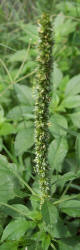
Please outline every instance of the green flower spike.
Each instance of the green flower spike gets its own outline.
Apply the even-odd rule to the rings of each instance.
[[[50,15],[46,13],[44,13],[41,17],[38,23],[39,25],[39,43],[38,48],[39,52],[38,63],[37,84],[36,88],[37,90],[35,108],[35,150],[36,158],[35,156],[36,168],[35,167],[37,175],[38,174],[41,193],[41,204],[43,203],[45,198],[49,197],[50,193],[50,188],[49,169],[47,157],[48,153],[48,142],[49,138],[48,131],[48,125],[49,109],[50,97],[51,87],[51,83],[50,78],[51,80],[52,64],[53,60],[52,59],[53,37],[52,39],[52,28],[51,24]]]

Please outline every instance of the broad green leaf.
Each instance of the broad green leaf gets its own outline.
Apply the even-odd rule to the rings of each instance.
[[[38,40],[38,31],[36,25],[35,25],[31,23],[23,23],[25,24],[21,24],[22,28],[25,32],[25,37],[24,35],[19,37],[19,40],[21,40],[25,42],[26,43],[34,44],[36,42],[37,44]],[[31,49],[31,47],[29,52],[30,54]]]
[[[14,204],[13,207],[17,209],[17,210],[21,212],[17,215],[20,215],[20,217],[22,213],[22,216],[25,216],[29,219],[34,220],[32,221],[36,220],[34,221],[38,220],[36,221],[41,220],[42,217],[40,212],[36,210],[31,210],[27,207],[21,204]],[[34,224],[32,224],[32,229],[34,226]]]
[[[76,238],[78,237],[73,237],[75,238],[66,239],[58,240],[59,250],[68,250],[66,249],[70,250],[74,250],[72,249],[76,250],[80,250],[80,241]]]
[[[51,99],[49,107],[50,111],[50,113],[54,114],[54,113],[57,109],[59,101],[59,96],[54,92]]]
[[[56,224],[55,224],[53,228],[49,228],[47,229],[50,234],[52,238],[57,238],[60,239],[58,238],[70,237],[71,235],[67,227],[64,223],[64,222],[65,221],[60,218],[58,218],[58,220]]]
[[[28,120],[31,119],[35,118],[34,117],[32,113],[32,107],[30,106],[24,105],[20,105],[18,106],[17,106],[11,109],[8,113],[7,118],[11,119],[12,121],[16,120],[17,121],[23,120],[24,118]]]
[[[8,60],[13,63],[14,62],[21,62],[25,59],[24,58],[27,59],[27,50],[25,49],[21,49],[23,50],[19,50],[13,54],[8,56]],[[25,57],[26,54],[26,58]]]
[[[21,121],[18,123],[17,132],[25,128],[27,129],[28,128],[33,129],[33,125],[34,125],[32,120],[25,120],[25,122],[23,118],[23,121]]]
[[[37,250],[41,250],[41,244],[38,242],[32,242],[32,244],[26,247],[25,250],[33,250],[33,249]],[[30,242],[31,244],[31,241]]]
[[[1,105],[0,106],[0,127],[2,123],[3,125],[4,120],[5,122],[4,111]]]
[[[76,23],[69,19],[65,19],[65,15],[62,13],[60,13],[55,19],[54,25],[55,31],[55,43],[57,43],[63,40],[64,38],[64,37],[68,36],[68,34],[75,30]]]
[[[16,133],[16,130],[14,126],[12,126],[14,125],[7,122],[5,122],[5,124],[4,122],[2,126],[0,126],[0,136],[3,136]]]
[[[71,95],[69,96],[64,98],[64,99],[61,104],[61,106],[69,109],[71,108],[75,108],[80,106],[80,95],[73,96]]]
[[[21,216],[19,217],[24,216],[25,216],[29,219],[37,221],[41,220],[42,216],[40,212],[41,211],[35,210],[31,210],[27,207],[21,204],[13,204],[13,207],[17,209],[17,211],[12,211],[15,212],[14,215],[15,216]]]
[[[3,147],[3,141],[1,137],[0,139],[0,153],[2,151]]]
[[[38,232],[34,233],[32,237],[32,240],[36,241],[38,247],[39,242],[42,242],[41,246],[42,244],[42,248],[40,249],[44,250],[48,250],[49,248],[49,244],[50,246],[51,239],[48,233],[45,233],[43,229],[41,228]],[[39,226],[41,227],[40,223]],[[36,249],[38,250],[38,248]]]
[[[76,157],[77,164],[77,168],[80,169],[80,134],[79,134],[76,139],[75,147]]]
[[[67,83],[69,80],[69,75],[65,75],[62,80],[59,86],[60,92],[62,96],[62,92],[63,94],[66,87]]]
[[[54,116],[53,114],[49,120],[49,129],[51,133],[54,137],[58,137],[61,136],[66,135],[68,126],[67,123],[67,121],[65,117],[59,114],[54,114]]]
[[[19,217],[23,216],[24,218],[24,216],[29,217],[30,210],[24,205],[22,204],[15,204],[11,205],[15,208],[16,208],[17,211],[15,211],[12,209],[11,208],[13,215],[11,216],[15,217]]]
[[[17,250],[18,248],[17,249],[18,245],[17,247],[17,242],[14,242],[10,241],[12,242],[8,241],[7,242],[3,244],[0,246],[0,250]]]
[[[0,202],[7,202],[7,201],[12,199],[15,198],[20,190],[20,187],[19,183],[14,175],[12,170],[9,166],[9,164],[7,160],[4,156],[0,155]]]
[[[52,141],[49,146],[48,157],[49,162],[51,169],[52,172],[55,168],[58,172],[59,171],[61,170],[61,166],[67,153],[68,149],[68,145],[67,141],[65,137],[61,137],[59,138],[58,138]]]
[[[48,250],[49,248],[50,243],[51,241],[50,236],[48,234],[44,233],[43,239],[42,242],[42,249],[44,250]]]
[[[80,201],[78,200],[67,200],[69,201],[62,202],[60,205],[60,207],[61,211],[68,215],[72,217],[80,217]]]
[[[32,174],[32,169],[31,162],[31,158],[29,157],[28,156],[25,160],[25,180],[28,182]]]
[[[33,105],[33,104],[32,89],[30,87],[23,85],[15,84],[14,88],[18,99],[20,103],[28,105]]]
[[[73,124],[76,128],[80,128],[80,112],[74,112],[76,113],[69,114],[69,116]]]
[[[75,95],[79,93],[80,93],[80,74],[78,75],[77,75],[70,79],[68,83],[67,84],[65,91],[65,95],[66,95],[70,96]]]
[[[14,144],[15,150],[16,155],[20,155],[24,153],[25,151],[26,153],[28,149],[31,148],[34,143],[34,131],[33,127],[31,128],[25,128],[20,130],[17,135],[15,141],[15,146]]]
[[[52,228],[54,225],[55,227],[56,222],[57,224],[58,218],[58,211],[56,207],[51,203],[53,202],[47,201],[46,200],[42,206],[41,210],[43,219],[45,221],[46,225]]]
[[[10,240],[14,240],[12,241],[16,240],[14,241],[19,240],[21,239],[21,238],[25,233],[28,229],[29,227],[29,222],[25,220],[27,219],[23,218],[18,218],[17,220],[13,221],[10,222],[5,228],[2,236],[1,241],[2,242],[7,239]]]
[[[0,224],[0,236],[2,235],[3,229],[2,225]],[[1,222],[0,222],[1,223]]]
[[[59,29],[64,22],[65,18],[64,14],[62,12],[61,14],[57,15],[55,19],[54,24],[55,29],[59,30]]]
[[[56,63],[54,63],[54,67],[53,76],[53,89],[56,89],[59,85],[63,77],[62,73],[58,67]]]

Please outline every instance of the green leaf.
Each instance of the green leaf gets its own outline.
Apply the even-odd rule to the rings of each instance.
[[[78,134],[78,136],[76,138],[75,148],[76,156],[77,166],[79,170],[80,168],[80,134]]]
[[[0,250],[17,250],[18,249],[17,246],[17,242],[13,242],[7,241],[7,242],[3,244],[0,246]]]
[[[12,199],[16,196],[16,192],[17,186],[16,180],[11,172],[10,172],[8,167],[6,166],[8,166],[8,162],[5,157],[0,155],[0,202],[6,202],[11,199]]]
[[[16,131],[15,127],[11,124],[7,122],[5,122],[5,124],[4,122],[2,126],[0,126],[0,136],[3,136],[16,133]]]
[[[9,62],[13,62],[11,63],[16,62],[22,62],[24,59],[26,54],[26,58],[27,56],[27,50],[26,49],[22,49],[20,50],[19,50],[13,54],[9,56],[8,57]]]
[[[80,74],[78,75],[77,75],[70,79],[68,83],[67,84],[65,91],[65,95],[69,95],[67,96],[72,95],[70,96],[75,95],[79,93],[80,93]]]
[[[12,206],[17,209],[17,211],[15,211],[13,209],[11,209],[13,213],[14,218],[15,216],[18,217],[18,216],[21,217],[21,214],[22,214],[22,216],[25,216],[26,215],[27,218],[29,216],[30,210],[25,205],[22,204],[13,204]],[[19,211],[19,212],[16,212]],[[20,213],[19,213],[20,212]]]
[[[75,238],[67,239],[58,240],[59,250],[68,250],[66,249],[70,250],[74,250],[72,249],[76,250],[80,250],[80,241],[76,239],[78,238],[76,236]]]
[[[66,237],[70,237],[71,235],[66,225],[64,225],[64,220],[63,220],[60,218],[58,218],[58,220],[56,224],[55,224],[53,228],[46,228],[49,233],[50,234],[52,238],[57,238],[57,239]]]
[[[61,170],[61,166],[67,153],[68,149],[68,145],[67,141],[65,137],[61,137],[59,138],[58,138],[52,141],[49,146],[48,158],[50,166],[51,166],[51,167],[52,172],[55,168],[58,172],[59,171]]]
[[[2,125],[5,120],[3,107],[0,105],[0,125],[1,127],[1,123]]]
[[[18,99],[20,102],[20,103],[28,105],[33,105],[33,101],[32,90],[30,87],[23,85],[15,84],[14,88]]]
[[[20,240],[21,238],[25,233],[28,229],[29,228],[28,223],[25,218],[18,218],[17,220],[13,221],[12,221],[8,224],[4,230],[1,240],[1,242],[2,242],[7,239],[10,240],[14,240],[12,241],[16,240]]]
[[[80,128],[80,112],[74,112],[76,113],[69,114],[69,116],[73,124],[76,128]]]
[[[1,237],[3,230],[3,228],[1,224],[0,225],[0,237]],[[0,210],[0,212],[1,212],[1,211]],[[0,223],[1,223],[1,222],[0,221]]]
[[[58,69],[58,65],[55,63],[54,64],[53,78],[53,89],[56,89],[59,85],[62,80],[63,76],[63,75],[59,68]]]
[[[12,121],[16,120],[17,121],[23,120],[24,118],[28,120],[31,119],[35,118],[34,117],[32,113],[32,107],[30,106],[24,105],[20,105],[18,106],[17,106],[13,108],[10,110],[9,111],[7,115],[7,118],[11,119]]]
[[[43,219],[45,221],[46,225],[52,228],[53,227],[54,227],[58,220],[58,211],[56,207],[51,203],[53,202],[47,201],[46,200],[42,206],[41,210]]]
[[[59,97],[56,93],[57,92],[54,92],[51,99],[49,107],[50,111],[50,113],[54,114],[54,112],[58,109]]]
[[[20,155],[24,153],[24,152],[28,152],[27,151],[31,146],[32,148],[32,146],[34,143],[34,131],[33,127],[31,128],[25,128],[20,130],[17,135],[15,141],[15,146],[14,144],[15,150],[16,155]]]
[[[25,180],[28,182],[30,179],[32,172],[31,159],[32,158],[28,157],[25,159]]]
[[[64,41],[65,36],[68,36],[68,34],[75,30],[76,23],[69,19],[65,19],[65,16],[61,11],[60,15],[59,13],[55,19],[54,25],[55,31],[55,44],[62,41],[63,40]],[[61,10],[62,12],[62,9]]]
[[[67,109],[74,108],[75,108],[80,106],[80,95],[73,96],[71,95],[67,97],[62,101],[61,106],[62,107],[69,108]]]
[[[61,211],[68,215],[72,217],[80,217],[80,201],[78,200],[67,200],[69,201],[62,202],[60,205],[60,207]]]
[[[68,127],[66,118],[63,116],[59,114],[54,114],[54,116],[53,114],[49,120],[49,129],[51,133],[54,137],[58,137],[61,136],[66,135],[67,131],[66,131]]]
[[[2,151],[3,147],[3,141],[1,137],[0,139],[0,153]]]
[[[42,249],[44,250],[48,250],[49,248],[50,243],[51,241],[50,236],[45,233],[44,232],[42,243]]]

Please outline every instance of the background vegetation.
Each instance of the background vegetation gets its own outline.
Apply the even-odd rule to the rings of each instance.
[[[40,192],[37,179],[34,170],[35,166],[34,161],[35,156],[34,139],[34,108],[36,93],[36,72],[37,72],[38,40],[37,20],[41,13],[42,1],[22,0],[23,1],[2,0],[0,3],[0,250],[15,250],[19,249],[26,250],[45,250],[49,249],[60,250],[80,250],[80,0],[72,1],[64,1],[54,0],[51,13],[53,29],[53,38],[54,42],[53,51],[54,68],[51,79],[52,85],[51,99],[49,109],[50,116],[49,121],[49,142],[48,159],[50,167],[51,183],[51,202],[46,201],[43,205],[41,211],[39,208],[39,202]]]

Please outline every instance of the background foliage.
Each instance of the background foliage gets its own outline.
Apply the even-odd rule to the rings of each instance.
[[[57,0],[53,1],[53,6],[51,12],[53,27],[53,40],[56,42],[53,48],[54,68],[52,76],[52,88],[50,106],[49,130],[50,134],[49,141],[48,160],[50,165],[51,183],[51,190],[52,194],[51,201],[45,201],[40,212],[39,205],[39,201],[40,193],[38,185],[37,178],[34,173],[34,159],[35,155],[34,146],[34,108],[36,92],[36,79],[37,65],[36,58],[38,54],[37,46],[38,42],[37,20],[45,6],[43,7],[40,0],[38,1],[27,0],[7,1],[0,1],[0,238],[0,250],[34,249],[39,250],[55,249],[62,250],[72,249],[76,250],[80,250],[80,0],[72,1],[61,1]]]

